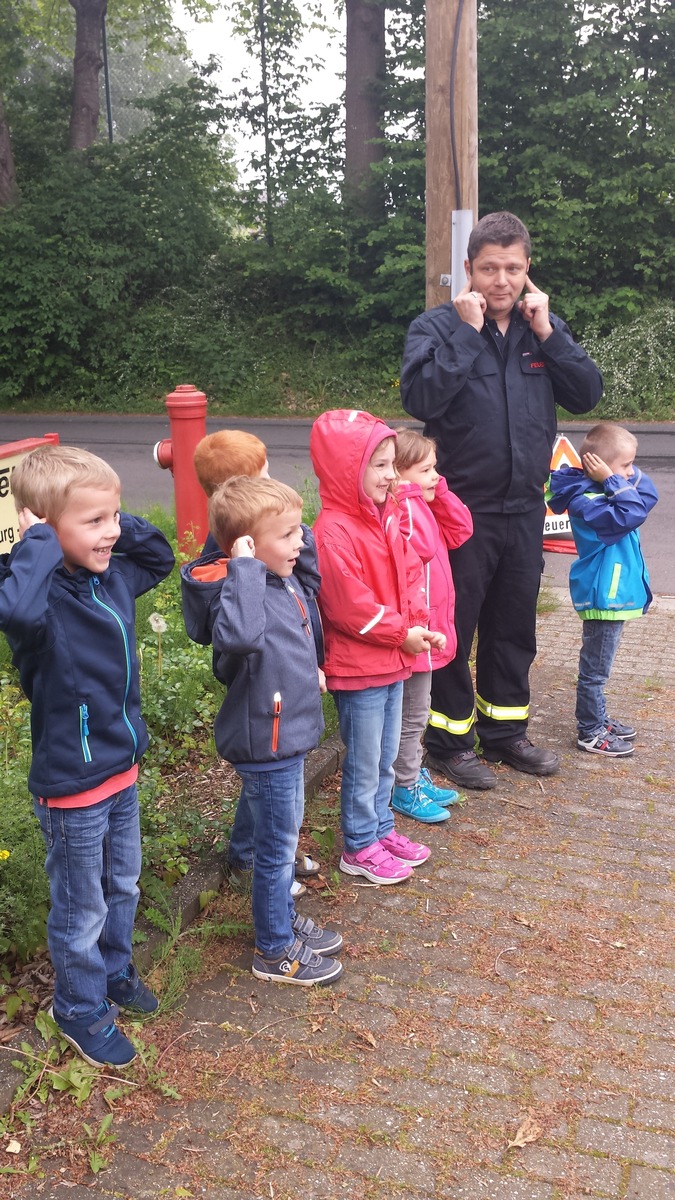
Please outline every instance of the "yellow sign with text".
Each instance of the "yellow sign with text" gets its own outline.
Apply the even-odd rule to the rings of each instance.
[[[0,553],[9,553],[15,542],[19,540],[19,529],[16,509],[11,488],[11,476],[15,466],[22,460],[25,454],[16,454],[9,457],[0,457]]]
[[[29,438],[22,441],[0,445],[0,554],[10,553],[14,544],[19,541],[19,530],[17,514],[11,484],[12,474],[15,468],[29,452],[44,444],[59,444],[58,434],[46,434],[44,438]]]

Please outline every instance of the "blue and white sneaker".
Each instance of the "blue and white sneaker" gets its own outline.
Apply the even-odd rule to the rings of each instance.
[[[637,736],[637,732],[635,728],[612,718],[607,718],[606,725],[607,731],[620,739],[631,741]]]
[[[337,982],[343,972],[343,965],[336,959],[319,955],[310,949],[300,938],[296,938],[291,947],[275,959],[265,959],[257,947],[254,953],[252,968],[253,975],[260,980],[306,986],[321,985]]]
[[[419,784],[415,783],[411,788],[399,787],[394,787],[391,803],[392,810],[424,823],[440,823],[449,819],[450,813],[425,794]]]
[[[621,739],[606,729],[594,736],[586,737],[578,736],[577,745],[579,749],[591,753],[602,755],[609,758],[628,757],[634,753],[634,748],[630,741]]]
[[[116,1026],[115,1019],[119,1012],[116,1005],[104,1000],[98,1008],[84,1018],[67,1019],[54,1012],[53,1006],[48,1010],[48,1014],[54,1021],[63,1037],[87,1063],[95,1067],[107,1065],[119,1068],[128,1066],[136,1057],[136,1051],[132,1044]]]
[[[341,951],[343,947],[343,939],[341,934],[337,931],[319,926],[309,917],[296,914],[292,922],[292,928],[297,937],[316,954],[333,956]]]
[[[444,787],[439,787],[435,785],[427,768],[422,767],[416,784],[423,790],[426,796],[440,806],[447,807],[456,803],[459,799],[459,793],[455,790]]]
[[[154,1012],[158,1009],[159,1003],[158,999],[142,981],[133,963],[129,963],[125,969],[114,976],[108,977],[106,993],[108,1000],[119,1006],[135,1012],[149,1014]]]

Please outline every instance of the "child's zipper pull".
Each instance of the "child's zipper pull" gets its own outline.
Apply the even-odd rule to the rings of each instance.
[[[279,732],[279,728],[282,704],[281,695],[278,691],[273,698],[273,715],[272,738],[272,752],[278,751]]]

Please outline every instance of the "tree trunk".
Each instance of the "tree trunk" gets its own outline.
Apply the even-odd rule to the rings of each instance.
[[[69,145],[71,149],[85,149],[93,143],[97,135],[100,108],[99,95],[99,75],[103,64],[101,54],[102,22],[107,6],[107,0],[68,0],[76,14],[76,38],[73,71],[73,99],[69,135]]]
[[[0,208],[9,206],[17,202],[19,197],[9,130],[6,119],[2,95],[0,95]]]
[[[383,188],[371,168],[384,158],[384,148],[382,144],[384,111],[382,87],[385,73],[385,0],[346,0],[347,27],[346,38],[346,140],[345,199],[357,214],[378,220],[383,210]]]

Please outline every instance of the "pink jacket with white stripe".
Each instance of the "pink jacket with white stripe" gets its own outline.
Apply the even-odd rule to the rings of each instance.
[[[415,548],[424,565],[426,598],[430,613],[429,628],[444,633],[448,639],[444,651],[431,650],[417,656],[412,672],[424,672],[444,666],[455,657],[457,643],[454,621],[455,591],[447,550],[457,548],[472,535],[473,525],[470,511],[456,495],[450,490],[444,477],[440,477],[433,502],[425,501],[419,484],[404,480],[398,482],[396,496],[400,507],[402,536]]]

